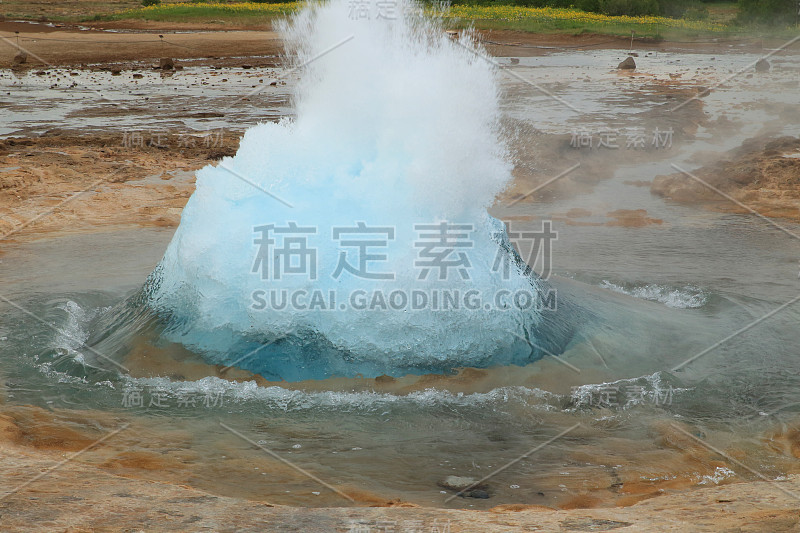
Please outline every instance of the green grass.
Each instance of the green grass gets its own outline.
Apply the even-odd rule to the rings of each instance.
[[[704,40],[745,35],[756,37],[761,36],[781,38],[797,34],[795,30],[789,28],[767,31],[743,28],[733,24],[737,12],[735,2],[709,4],[709,18],[701,21],[655,17],[613,17],[571,9],[541,8],[530,8],[506,5],[479,6],[475,5],[455,5],[445,16],[448,26],[455,28],[474,26],[479,29],[500,29],[549,34],[581,34],[586,33],[629,37],[633,31],[635,37],[674,41]],[[189,2],[160,5],[133,9],[97,17],[92,20],[133,20],[188,23],[220,23],[243,26],[262,25],[277,17],[284,16],[296,10],[301,4],[297,2],[275,4],[247,2],[231,3],[220,3]]]
[[[284,16],[294,11],[299,7],[300,3],[295,2],[269,4],[265,3],[233,3],[229,4],[215,3],[194,3],[164,4],[143,8],[134,9],[112,14],[96,16],[91,20],[143,20],[165,22],[200,23],[221,22],[246,25],[263,22],[279,16]]]
[[[512,21],[473,19],[463,19],[455,22],[455,27],[462,28],[473,26],[478,29],[487,30],[510,30],[541,34],[567,34],[571,35],[592,34],[622,37],[630,37],[633,33],[636,39],[642,38],[656,40],[665,40],[682,41],[709,38],[727,37],[736,34],[737,28],[731,28],[725,31],[712,33],[703,31],[666,28],[657,24],[604,22],[600,23],[560,21],[546,21],[526,20]]]
[[[714,3],[708,3],[704,5],[709,11],[708,21],[723,24],[732,24],[738,13],[738,2],[716,2]]]
[[[445,16],[460,26],[473,25],[480,29],[506,29],[537,33],[564,33],[575,34],[590,33],[629,37],[632,33],[638,37],[658,39],[662,38],[684,40],[711,36],[720,37],[732,34],[738,28],[708,20],[694,20],[676,19],[657,16],[610,16],[571,9],[547,8],[531,8],[505,5],[479,6],[456,5]]]

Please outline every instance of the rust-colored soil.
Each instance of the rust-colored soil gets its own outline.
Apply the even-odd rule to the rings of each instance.
[[[653,193],[680,203],[698,205],[720,211],[736,213],[750,213],[754,211],[769,218],[783,218],[796,221],[800,220],[800,139],[793,137],[757,138],[746,141],[741,147],[729,152],[720,160],[698,169],[685,169],[687,173],[678,172],[670,175],[656,177],[650,188]]]

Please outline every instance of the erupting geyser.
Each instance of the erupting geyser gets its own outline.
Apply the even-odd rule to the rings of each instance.
[[[239,366],[274,379],[294,380],[343,375],[444,371],[461,366],[525,363],[540,357],[536,332],[542,320],[537,301],[542,283],[531,277],[507,243],[503,226],[486,211],[511,178],[511,166],[499,134],[498,87],[492,65],[484,59],[468,33],[452,40],[436,22],[417,16],[417,5],[402,0],[383,13],[376,4],[368,11],[355,12],[345,0],[336,0],[320,5],[309,5],[283,26],[290,53],[299,66],[294,119],[257,125],[246,132],[236,155],[197,172],[197,188],[183,212],[181,223],[161,263],[148,281],[145,303],[162,321],[161,338],[185,345],[214,363]]]

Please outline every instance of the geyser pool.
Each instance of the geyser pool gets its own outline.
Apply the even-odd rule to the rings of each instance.
[[[102,481],[114,474],[151,480],[159,492],[169,483],[187,485],[217,496],[263,500],[273,505],[342,506],[350,503],[218,425],[222,422],[343,491],[357,486],[361,506],[400,500],[422,506],[488,509],[505,504],[569,507],[592,500],[599,506],[631,504],[630,499],[758,477],[728,462],[737,475],[719,480],[720,455],[702,451],[675,424],[773,480],[798,472],[789,444],[796,441],[800,306],[789,306],[721,346],[718,342],[787,303],[797,292],[798,241],[756,218],[673,205],[630,183],[655,174],[678,156],[688,170],[696,153],[708,153],[710,139],[701,134],[662,162],[624,160],[591,190],[509,208],[495,205],[491,212],[503,218],[537,217],[583,207],[600,213],[613,209],[642,209],[665,223],[639,228],[558,223],[557,272],[574,278],[550,280],[558,289],[559,313],[540,312],[532,343],[553,334],[545,322],[555,316],[580,328],[562,356],[581,373],[548,357],[521,368],[466,369],[453,376],[408,376],[396,379],[330,379],[277,385],[239,371],[199,365],[183,347],[166,342],[180,328],[179,315],[150,318],[149,296],[114,305],[140,285],[171,240],[172,229],[129,227],[117,231],[69,232],[3,245],[1,293],[47,323],[8,304],[0,305],[0,370],[4,417],[12,417],[24,431],[26,444],[73,445],[72,452],[130,421],[133,426],[74,459],[87,473],[100,464]],[[590,107],[612,92],[615,108],[574,118],[589,125],[615,119],[635,127],[652,104],[652,76],[638,79],[644,90],[622,91],[605,65],[626,50],[568,51],[521,59],[519,73],[540,80],[549,73],[550,90],[573,77],[578,64],[593,81],[569,85],[563,97]],[[775,117],[765,109],[785,111],[786,87],[798,58],[783,55],[773,73],[775,84],[757,78],[758,90],[727,84],[704,99],[704,111],[717,109],[748,126],[738,133],[720,120],[726,145],[739,145],[752,131],[775,126]],[[506,120],[535,118],[537,129],[555,114],[531,86],[511,78],[503,97]],[[491,499],[450,498],[437,483],[450,475],[484,477],[541,445],[542,449],[490,479]],[[660,54],[656,74],[703,59],[701,65],[719,65],[718,79],[756,59],[744,54]],[[15,497],[24,512],[32,495],[41,509],[72,495],[42,490],[43,478]],[[171,99],[172,85],[152,86],[163,107],[152,120],[162,120],[181,110],[185,100]],[[112,356],[131,370],[129,377],[101,358],[97,365],[112,372],[94,372],[93,353],[79,345],[84,339],[100,353]],[[673,307],[660,295],[679,290],[688,302],[695,293],[687,287],[702,289],[704,304]],[[245,227],[251,261],[256,261],[261,233]],[[71,94],[52,90],[41,102],[72,102]],[[674,373],[669,370],[716,344],[717,348]],[[513,142],[533,146],[541,136],[530,131]],[[567,295],[592,317],[563,309]],[[144,395],[141,408],[125,403],[131,391]],[[580,421],[579,431],[551,440]],[[553,134],[564,135],[573,123],[565,121]],[[385,262],[374,262],[370,270],[389,270]],[[743,97],[746,110],[728,104]],[[287,358],[287,370],[303,360]],[[255,273],[261,290],[271,287]],[[224,400],[204,406],[205,397]],[[778,221],[797,233],[797,224]],[[158,397],[170,408],[149,403]],[[673,116],[665,108],[656,120]],[[297,207],[296,198],[280,195]],[[86,120],[80,112],[71,121]]]
[[[378,12],[354,13],[344,0],[336,0],[320,5],[309,5],[283,26],[291,56],[301,68],[295,96],[296,119],[258,125],[246,131],[236,155],[197,172],[197,187],[183,212],[181,222],[163,259],[146,284],[144,303],[159,317],[162,340],[180,343],[216,364],[238,366],[273,379],[296,380],[325,377],[446,371],[458,367],[530,362],[553,349],[553,343],[536,333],[542,322],[542,308],[557,305],[552,294],[531,273],[509,242],[503,225],[486,211],[511,178],[511,167],[499,131],[499,93],[493,68],[467,32],[452,40],[435,21],[418,16],[416,3],[399,1],[389,17]]]

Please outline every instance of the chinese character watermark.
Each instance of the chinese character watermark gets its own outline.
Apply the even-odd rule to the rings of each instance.
[[[223,146],[224,140],[224,131],[222,127],[218,129],[206,132],[201,135],[186,133],[171,134],[166,131],[150,130],[145,132],[136,130],[130,131],[124,131],[120,144],[121,148],[132,149],[142,149],[147,148],[168,149],[174,147],[180,149],[197,148],[199,141],[204,148],[219,148]]]
[[[251,271],[253,273],[260,273],[262,280],[279,280],[285,275],[304,275],[310,280],[317,280],[317,248],[308,246],[308,235],[315,235],[318,230],[314,227],[299,227],[296,222],[289,222],[286,227],[279,227],[273,224],[254,227],[254,233],[261,233],[260,237],[254,239],[253,243],[259,246]],[[282,236],[279,246],[276,239],[272,238],[271,233]]]
[[[397,13],[398,5],[396,0],[375,0],[373,9],[373,0],[349,0],[348,5],[348,17],[352,20],[369,20],[373,19],[396,20],[398,17]]]
[[[671,384],[665,389],[656,388],[652,389],[639,385],[622,385],[611,383],[607,383],[596,386],[575,386],[571,388],[571,401],[575,407],[585,407],[608,408],[612,409],[629,407],[634,405],[649,404],[657,406],[668,406],[672,404],[675,391]]]
[[[418,239],[414,246],[421,248],[414,266],[420,268],[418,279],[425,280],[432,269],[438,269],[438,280],[446,280],[448,275],[448,269],[453,268],[457,270],[462,280],[470,280],[468,270],[472,265],[466,252],[456,250],[467,248],[472,248],[474,244],[468,234],[474,230],[472,224],[451,224],[447,222],[441,222],[437,224],[415,224],[414,228],[418,233]]]
[[[616,129],[601,129],[594,133],[584,129],[571,132],[570,147],[577,149],[594,149],[599,150],[603,149],[616,150],[621,148],[619,137],[624,137],[626,150],[645,150],[648,145],[656,149],[667,149],[672,148],[674,131],[671,127],[663,131],[657,127],[653,129],[652,135],[648,136],[647,132],[641,127],[629,128],[626,134],[622,134]]]
[[[124,409],[144,409],[157,410],[174,408],[185,409],[202,407],[208,409],[222,407],[224,402],[224,393],[220,391],[208,391],[195,393],[184,391],[173,393],[160,389],[147,389],[137,386],[132,386],[124,388],[121,404]]]
[[[369,227],[363,222],[359,222],[356,227],[333,227],[333,240],[338,240],[341,247],[356,248],[358,258],[357,267],[347,261],[348,251],[340,251],[338,264],[332,276],[337,279],[346,271],[356,277],[365,279],[378,280],[395,280],[395,274],[391,272],[369,272],[368,263],[387,260],[388,256],[384,253],[368,253],[368,248],[387,248],[390,240],[395,240],[395,229],[391,227]],[[345,234],[351,237],[344,238]]]
[[[535,271],[537,266],[539,278],[545,280],[549,279],[553,270],[553,243],[558,239],[558,233],[552,229],[552,221],[546,220],[541,222],[541,229],[537,231],[513,231],[510,223],[506,223],[506,233],[509,241],[520,258],[526,265],[525,274]],[[512,268],[512,257],[503,247],[499,247],[496,253],[491,272],[499,272],[504,280],[510,279]],[[502,234],[495,236],[501,238]]]
[[[336,285],[349,291],[292,284],[290,288],[276,284],[251,292],[251,309],[279,311],[390,310],[405,311],[432,310],[436,311],[557,310],[556,290],[533,282],[521,288],[497,288],[489,291],[444,283],[438,288],[431,285],[454,274],[459,281],[470,281],[473,264],[468,253],[476,253],[473,224],[452,223],[447,221],[411,225],[417,234],[414,240],[394,251],[398,257],[389,257],[397,232],[394,226],[371,225],[360,221],[351,226],[331,227],[330,243],[321,242],[326,236],[314,226],[302,226],[292,220],[285,225],[267,224],[254,226],[254,254],[250,273],[270,281],[313,281],[318,279],[319,265],[330,266],[332,271],[323,273],[335,280],[350,278],[369,281],[396,281],[398,267],[422,283],[406,288],[378,287],[377,290],[355,289],[350,285]],[[557,236],[550,221],[543,221],[540,229],[500,232],[492,237],[496,252],[493,264],[485,262],[490,274],[501,276],[503,280],[511,279],[513,265],[517,276],[532,277],[536,273],[531,265],[538,267],[540,280],[548,280],[553,270],[552,249]],[[398,258],[406,260],[407,264],[398,263]]]

